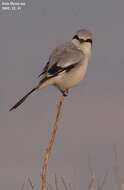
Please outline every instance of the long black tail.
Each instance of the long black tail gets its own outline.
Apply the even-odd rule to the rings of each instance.
[[[30,92],[29,92],[21,99],[8,111],[11,111],[15,109],[19,106],[26,100],[28,96],[38,89],[38,87],[33,88]]]
[[[15,109],[23,103],[28,97],[28,96],[40,88],[42,85],[44,83],[51,78],[53,77],[46,77],[42,79],[36,87],[35,87],[29,92],[21,99],[8,111],[11,111]]]
[[[28,96],[40,88],[44,82],[48,80],[49,79],[45,77],[45,78],[42,79],[36,87],[35,87],[29,92],[21,99],[8,111],[11,111],[15,109],[23,103],[28,97]]]

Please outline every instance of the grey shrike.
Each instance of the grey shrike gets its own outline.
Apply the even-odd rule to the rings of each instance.
[[[91,53],[92,41],[92,33],[89,31],[84,29],[76,32],[74,36],[71,41],[65,43],[57,47],[51,54],[48,61],[39,77],[41,77],[41,79],[36,87],[35,87],[20,100],[10,109],[10,111],[17,108],[18,106],[24,102],[29,95],[36,91],[41,87],[41,88],[45,87],[49,85],[52,85],[56,87],[61,91],[64,96],[68,96],[68,90],[79,83],[84,77],[85,76],[90,57]]]

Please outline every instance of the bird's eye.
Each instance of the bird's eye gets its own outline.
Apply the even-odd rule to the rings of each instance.
[[[79,40],[81,39],[77,36],[79,35],[75,35],[72,39],[75,39]]]
[[[77,39],[81,44],[85,42],[88,42],[92,44],[92,39],[89,38],[85,40],[86,39],[82,39],[77,36],[79,35],[75,35],[73,38],[73,39]]]
[[[92,38],[91,40],[90,38],[85,41],[88,42],[92,44]]]
[[[81,39],[77,36],[79,35],[76,35],[72,38],[77,40],[81,43],[85,42],[85,40],[83,39]]]

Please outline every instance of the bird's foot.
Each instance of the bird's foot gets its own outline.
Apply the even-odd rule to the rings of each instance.
[[[63,96],[66,96],[64,97],[68,96],[68,90],[63,90],[65,91],[62,91]]]

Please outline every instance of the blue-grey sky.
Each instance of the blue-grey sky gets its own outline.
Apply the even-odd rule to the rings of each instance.
[[[50,162],[50,181],[54,180],[52,175],[56,172],[58,176],[64,175],[69,182],[72,182],[73,189],[87,188],[88,178],[88,154],[91,154],[93,167],[96,171],[97,176],[102,177],[106,169],[110,168],[110,177],[105,188],[114,189],[114,183],[111,174],[111,170],[113,162],[113,154],[112,147],[115,142],[118,146],[119,160],[122,169],[121,173],[124,174],[124,169],[123,165],[124,153],[123,149],[124,141],[124,60],[123,56],[124,54],[124,0],[106,0],[102,1],[96,0],[65,0],[61,1],[55,0],[34,0],[26,0],[26,5],[21,11],[15,12],[9,12],[0,10],[0,97],[0,177],[0,187],[2,190],[11,189],[19,189],[26,175],[32,176],[36,184],[39,185],[39,179],[41,159],[48,141],[54,115],[55,106],[60,94],[54,87],[50,87],[33,95],[17,110],[12,112],[8,112],[9,108],[21,97],[37,83],[37,76],[41,71],[44,65],[47,61],[50,53],[54,47],[70,39],[77,29],[85,28],[90,29],[93,33],[93,48],[92,57],[85,80],[77,87],[72,90],[65,101],[61,120],[55,147]]]

